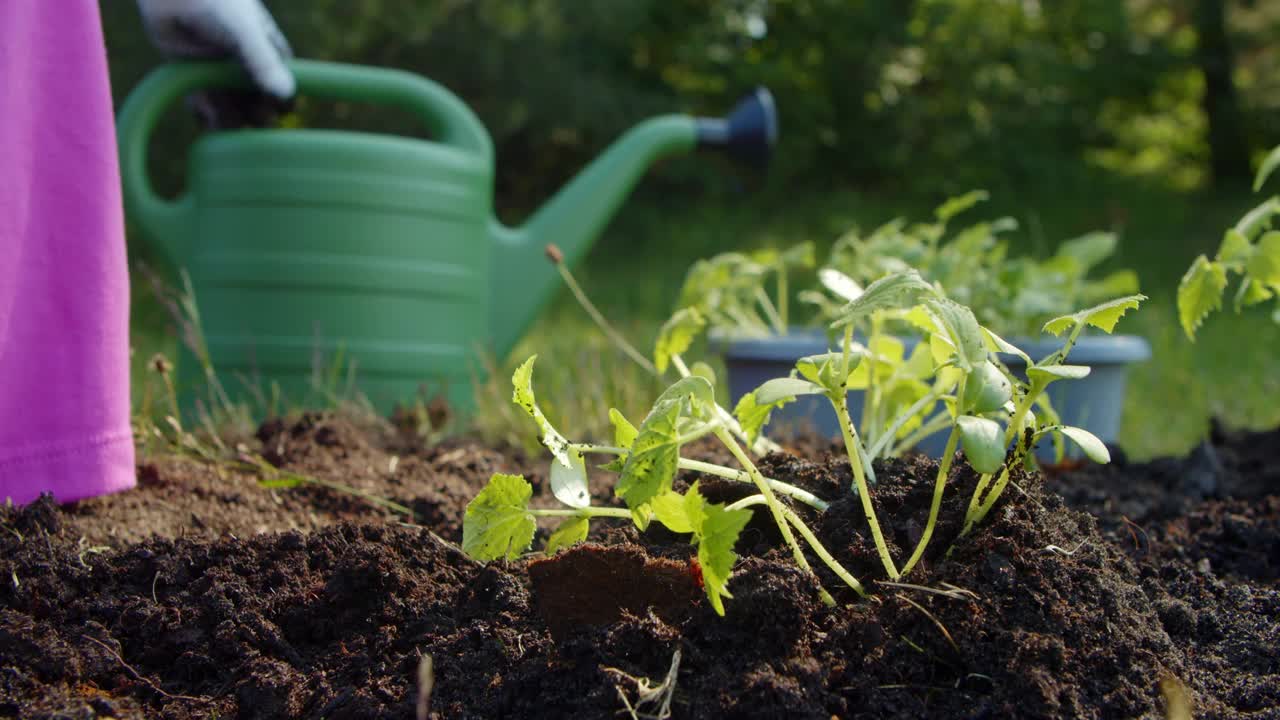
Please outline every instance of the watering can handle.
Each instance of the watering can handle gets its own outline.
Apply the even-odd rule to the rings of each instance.
[[[118,115],[117,128],[124,199],[127,210],[142,227],[143,233],[173,261],[181,265],[184,237],[188,232],[193,201],[186,194],[170,202],[156,194],[147,171],[148,142],[163,111],[180,97],[198,89],[212,87],[249,87],[249,76],[233,63],[173,63],[152,71],[129,96]],[[398,107],[418,117],[431,131],[435,140],[480,155],[491,166],[493,157],[492,141],[482,123],[457,96],[433,81],[406,71],[308,60],[291,60],[288,64],[296,79],[299,94]]]

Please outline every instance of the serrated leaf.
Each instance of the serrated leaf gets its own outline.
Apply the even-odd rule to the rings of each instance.
[[[1059,379],[1081,379],[1089,375],[1092,368],[1088,366],[1053,364],[1042,366],[1033,366],[1027,369],[1028,379],[1046,384]]]
[[[1235,228],[1231,228],[1224,232],[1224,237],[1217,254],[1216,261],[1222,263],[1242,262],[1247,261],[1253,252],[1253,248],[1248,239]]]
[[[1110,454],[1105,444],[1098,438],[1091,433],[1081,428],[1070,426],[1061,426],[1061,432],[1075,442],[1091,460],[1101,464],[1106,464],[1110,462]]]
[[[1003,463],[1006,450],[1000,426],[996,421],[968,415],[961,415],[956,420],[960,433],[964,453],[970,464],[978,473],[987,474],[996,472]]]
[[[714,388],[706,378],[696,375],[691,375],[676,381],[660,394],[655,403],[655,407],[667,401],[675,399],[685,400],[692,398],[699,403],[710,404],[714,402]]]
[[[724,615],[723,598],[732,598],[726,587],[736,558],[734,549],[740,533],[753,515],[749,509],[727,510],[720,505],[705,504],[701,506],[703,517],[697,532],[699,537],[698,550],[698,560],[701,566],[704,589],[717,615]],[[689,494],[697,494],[692,489]]]
[[[973,190],[963,195],[951,198],[947,200],[935,210],[935,215],[940,222],[945,223],[956,216],[980,203],[989,199],[989,193],[984,190]]]
[[[589,531],[589,518],[584,516],[574,516],[567,519],[561,523],[548,539],[545,551],[546,555],[553,555],[559,550],[569,547],[585,540]]]
[[[656,404],[641,426],[628,454],[615,489],[616,494],[622,498],[630,509],[637,526],[643,529],[648,523],[648,511],[644,507],[654,496],[670,490],[677,466],[679,454],[677,423],[685,400],[679,398],[669,398]]]
[[[843,362],[843,352],[836,351],[803,357],[796,361],[796,369],[803,378],[829,391],[836,391],[846,379],[840,372]],[[848,369],[851,373],[855,372],[868,352],[865,347],[857,343],[851,343],[848,362]],[[810,394],[805,391],[798,394]]]
[[[584,458],[581,453],[570,450],[571,467],[567,468],[557,460],[553,459],[550,464],[549,478],[553,494],[561,503],[574,508],[582,508],[590,505],[590,498],[587,475]]]
[[[822,285],[832,293],[847,302],[854,301],[864,293],[863,288],[854,279],[843,273],[832,268],[823,268],[818,271],[818,278]]]
[[[615,444],[621,448],[629,448],[638,433],[637,429],[632,425],[620,411],[615,408],[611,408],[609,412],[609,417],[614,429]]]
[[[1259,192],[1272,172],[1278,167],[1280,167],[1280,145],[1270,151],[1261,164],[1254,179],[1253,188],[1253,192]]]
[[[705,318],[693,307],[685,307],[675,312],[661,327],[655,342],[654,357],[654,364],[659,373],[663,373],[669,365],[672,356],[684,353],[706,324]]]
[[[992,412],[1001,408],[1012,397],[1012,385],[1008,378],[990,361],[983,361],[972,370],[967,377],[963,404],[968,411],[979,414]]]
[[[573,468],[568,448],[569,443],[552,425],[538,406],[532,386],[532,371],[537,355],[535,354],[527,359],[512,375],[513,390],[513,402],[522,408],[535,422],[539,429],[539,439],[565,468]]]
[[[674,492],[667,492],[654,497],[649,504],[655,518],[673,532],[680,533],[690,533],[694,531],[695,524],[689,515],[684,496]]]
[[[1177,304],[1180,323],[1189,339],[1194,340],[1196,331],[1209,313],[1221,308],[1223,294],[1227,284],[1226,270],[1221,264],[1209,261],[1206,256],[1200,254],[1187,270],[1180,282],[1177,293]]]
[[[510,560],[517,557],[531,545],[536,527],[534,516],[527,510],[533,487],[521,476],[498,473],[493,475],[487,485],[467,506],[464,516],[463,550],[470,556],[483,562],[504,558]]]
[[[1055,318],[1044,324],[1043,331],[1059,336],[1064,330],[1068,330],[1080,324],[1090,325],[1110,334],[1119,320],[1128,310],[1138,308],[1141,302],[1147,299],[1145,295],[1139,294],[1118,298],[1072,314]]]
[[[1246,276],[1242,279],[1234,301],[1235,310],[1239,311],[1242,307],[1251,306],[1271,299],[1274,295],[1273,291],[1260,283],[1252,281],[1252,278]]]
[[[946,338],[956,350],[955,359],[958,366],[967,372],[984,361],[987,353],[981,329],[970,309],[953,301],[942,298],[934,298],[926,301],[926,306],[935,316],[946,334]]]
[[[735,407],[734,414],[738,421],[749,444],[754,444],[759,437],[763,428],[768,422],[772,411],[794,400],[794,395],[786,395],[767,402],[762,402],[757,395],[763,387],[754,392],[743,395]],[[815,388],[811,383],[805,383]]]
[[[1258,241],[1247,263],[1247,273],[1253,279],[1266,285],[1273,285],[1280,284],[1280,231],[1270,231],[1263,234]]]
[[[850,302],[840,309],[838,319],[830,326],[841,327],[857,322],[876,310],[893,309],[908,309],[918,303],[921,297],[935,294],[935,290],[914,270],[884,276],[869,285],[857,299]]]
[[[1251,242],[1270,226],[1274,216],[1280,212],[1280,197],[1273,197],[1266,200],[1246,213],[1235,225],[1236,230]]]

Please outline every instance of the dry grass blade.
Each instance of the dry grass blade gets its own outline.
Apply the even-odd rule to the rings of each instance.
[[[434,670],[433,657],[429,654],[421,657],[418,667],[417,676],[418,694],[416,704],[416,720],[428,720],[431,698],[434,686]]]
[[[615,689],[632,720],[667,720],[672,716],[671,706],[676,686],[681,654],[680,650],[676,649],[673,654],[671,663],[666,676],[661,683],[655,686],[646,678],[637,678],[616,668],[604,667],[605,671],[613,673],[634,683],[636,687],[637,699],[633,706],[620,685],[615,685]],[[654,708],[650,711],[645,710],[650,707]]]
[[[958,654],[961,654],[958,646],[945,626],[930,611],[903,594],[899,593],[897,596],[918,610],[931,620],[938,628],[944,637],[956,652]]]
[[[172,694],[165,691],[154,682],[144,676],[131,666],[113,649],[105,643],[95,638],[82,634],[81,637],[99,646],[109,654],[138,681],[146,685],[159,694],[167,698],[184,700],[201,703],[209,703],[212,699],[178,694]]]
[[[955,586],[948,583],[941,583],[942,589],[894,581],[876,580],[877,584],[896,588],[913,590],[938,595],[952,599],[976,601],[980,599],[978,595],[972,591]]]

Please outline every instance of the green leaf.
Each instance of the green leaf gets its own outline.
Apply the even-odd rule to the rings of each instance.
[[[1045,385],[1059,379],[1081,379],[1089,375],[1092,368],[1088,366],[1053,364],[1041,366],[1033,366],[1028,369],[1027,374],[1029,379]]]
[[[696,376],[703,378],[708,381],[713,388],[716,384],[716,376],[715,372],[711,366],[705,362],[701,361],[696,361],[689,368],[690,374]]]
[[[818,278],[822,285],[832,293],[847,302],[854,301],[863,294],[863,289],[854,279],[843,273],[832,268],[823,268],[818,271]]]
[[[688,514],[685,497],[675,492],[667,492],[654,497],[650,503],[655,518],[673,532],[680,533],[690,533],[694,531],[695,524]]]
[[[943,298],[934,298],[926,301],[926,306],[934,315],[945,332],[947,339],[956,350],[956,362],[959,367],[967,372],[986,360],[987,351],[982,331],[970,309],[953,301]]]
[[[648,512],[645,507],[653,497],[669,490],[677,468],[679,453],[677,422],[686,401],[679,398],[670,398],[657,403],[643,422],[624,464],[615,491],[627,504],[638,527],[644,529],[648,522]]]
[[[284,476],[286,477],[260,479],[257,484],[260,488],[267,489],[289,489],[298,487],[305,482],[301,477],[293,476]]]
[[[1087,283],[1081,290],[1081,298],[1087,301],[1091,301],[1101,298],[1113,297],[1138,293],[1140,288],[1138,276],[1133,270],[1121,270],[1110,274],[1100,280]]]
[[[956,420],[960,433],[964,453],[970,464],[978,473],[987,474],[996,472],[1003,463],[1006,450],[1000,426],[995,421],[968,415],[960,415]]]
[[[572,469],[573,465],[568,448],[568,442],[549,422],[537,404],[532,385],[532,372],[536,354],[527,359],[514,373],[512,378],[513,388],[513,402],[522,408],[538,424],[542,444],[548,448],[564,468]]]
[[[1177,293],[1177,303],[1180,322],[1188,338],[1194,340],[1196,331],[1209,313],[1221,308],[1223,294],[1227,284],[1226,270],[1221,264],[1209,261],[1205,255],[1199,255],[1181,279]]]
[[[1237,312],[1243,307],[1251,306],[1273,298],[1275,293],[1266,286],[1254,281],[1247,276],[1242,279],[1235,298],[1234,305]]]
[[[1105,260],[1113,254],[1117,244],[1117,236],[1110,232],[1095,231],[1079,237],[1063,242],[1056,253],[1058,256],[1071,258],[1078,264],[1081,273],[1085,272]]]
[[[1246,262],[1253,252],[1253,247],[1243,234],[1234,228],[1230,228],[1224,233],[1224,237],[1217,254],[1216,261],[1221,263]]]
[[[733,549],[742,530],[753,516],[749,509],[726,510],[723,506],[711,504],[699,504],[703,517],[697,532],[699,537],[698,558],[702,572],[704,589],[713,608],[718,615],[724,616],[723,598],[732,598],[726,587],[737,556]],[[692,488],[688,494],[702,499]]]
[[[1014,355],[1023,361],[1024,364],[1029,367],[1033,364],[1030,358],[1026,353],[987,328],[983,327],[982,330],[988,349],[996,352]]]
[[[1110,454],[1104,443],[1098,438],[1084,429],[1071,426],[1060,426],[1061,432],[1075,442],[1091,460],[1101,464],[1106,464],[1110,462]]]
[[[686,307],[677,311],[662,325],[655,343],[654,364],[659,373],[663,373],[669,365],[672,356],[684,353],[706,324],[705,318],[693,307]]]
[[[973,190],[963,195],[951,198],[946,201],[935,210],[935,215],[940,222],[946,223],[959,214],[989,199],[989,193],[984,190]]]
[[[984,361],[972,370],[967,376],[964,398],[965,409],[974,413],[981,414],[995,411],[1004,406],[1012,397],[1012,385],[1008,378],[990,361]]]
[[[638,433],[637,429],[631,424],[621,412],[615,408],[611,408],[609,412],[609,417],[614,429],[615,444],[621,448],[629,448],[634,440]]]
[[[655,407],[664,402],[675,399],[685,400],[692,398],[699,402],[709,404],[714,403],[714,389],[710,382],[704,377],[696,375],[689,376],[679,379],[662,392],[655,402]]]
[[[1280,197],[1271,197],[1248,212],[1236,223],[1235,228],[1238,232],[1251,242],[1270,226],[1272,218],[1280,212]]]
[[[1045,323],[1043,330],[1058,336],[1064,331],[1083,324],[1090,325],[1110,334],[1119,320],[1128,310],[1138,308],[1141,302],[1147,299],[1145,295],[1139,294],[1118,298],[1072,314],[1055,318]]]
[[[1261,164],[1256,174],[1253,186],[1253,192],[1259,192],[1271,173],[1278,167],[1280,167],[1280,145],[1270,151]]]
[[[580,452],[569,450],[572,467],[567,468],[557,460],[553,459],[550,464],[549,478],[553,494],[558,500],[569,507],[582,508],[590,505],[590,498],[587,475],[584,458]]]
[[[783,400],[793,399],[798,395],[819,394],[824,391],[821,386],[803,379],[787,377],[789,378],[776,378],[765,382],[751,394],[759,405],[772,405]]]
[[[534,517],[527,507],[532,494],[532,487],[522,476],[498,473],[493,475],[486,486],[467,506],[464,517],[463,538],[463,550],[470,556],[483,562],[504,558],[510,560],[516,558],[531,545],[536,526]]]
[[[563,521],[548,539],[545,551],[546,555],[553,555],[559,550],[569,547],[585,540],[589,531],[589,518],[585,516],[574,516]]]
[[[838,351],[803,357],[796,361],[796,369],[802,377],[828,391],[836,391],[846,378],[841,375],[840,370],[843,360],[842,352]],[[851,343],[848,369],[852,373],[869,351],[859,343]],[[811,394],[806,391],[798,394]]]
[[[908,309],[917,304],[921,296],[937,294],[934,288],[921,277],[918,271],[912,270],[885,276],[869,285],[857,299],[850,302],[840,309],[838,318],[831,327],[841,327],[857,322],[876,310],[891,309]]]
[[[1268,231],[1261,236],[1247,264],[1247,273],[1253,279],[1266,285],[1275,285],[1280,284],[1280,231]]]

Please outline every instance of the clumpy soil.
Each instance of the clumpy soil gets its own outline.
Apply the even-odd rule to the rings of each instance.
[[[494,472],[522,472],[534,486],[535,505],[553,506],[544,459],[462,440],[424,447],[383,426],[327,414],[310,414],[263,425],[251,450],[286,471],[341,484],[408,507],[411,518],[318,483],[268,491],[251,475],[179,456],[144,459],[135,491],[63,507],[46,500],[21,509],[0,508],[0,718],[397,718],[594,717],[669,716],[675,718],[1093,718],[1164,717],[1173,697],[1189,697],[1197,717],[1280,718],[1280,589],[1277,585],[1280,435],[1214,432],[1209,443],[1183,458],[1019,475],[985,525],[950,549],[976,476],[965,465],[953,470],[931,550],[903,584],[888,584],[837,448],[815,441],[763,459],[762,470],[835,502],[824,515],[795,507],[835,556],[874,593],[861,600],[816,561],[817,577],[798,570],[763,508],[742,534],[724,618],[710,609],[688,539],[653,526],[643,534],[623,521],[595,520],[589,542],[549,558],[534,554],[515,562],[478,565],[458,550],[464,506]],[[936,472],[934,460],[912,457],[879,464],[875,503],[895,558],[907,556],[924,527]],[[746,485],[684,473],[717,503],[749,495]],[[596,503],[612,503],[604,476],[592,480]],[[701,443],[688,453],[724,461],[723,452]],[[836,607],[820,601],[819,583],[836,595]]]

